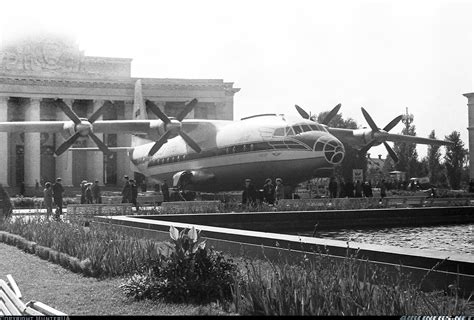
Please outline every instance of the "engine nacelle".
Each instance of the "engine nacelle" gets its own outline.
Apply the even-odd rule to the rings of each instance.
[[[203,183],[207,183],[215,178],[214,174],[209,172],[198,170],[187,170],[178,172],[173,175],[173,187],[185,186],[189,184],[198,185]]]

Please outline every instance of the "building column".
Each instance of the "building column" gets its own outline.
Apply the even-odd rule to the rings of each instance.
[[[0,182],[3,186],[8,187],[8,166],[9,162],[8,160],[9,156],[8,147],[8,133],[3,131],[0,135]],[[0,122],[4,122],[8,121],[8,97],[0,97]]]
[[[102,151],[94,151],[88,153],[87,158],[87,181],[92,182],[98,180],[100,185],[104,184],[104,156]],[[105,101],[103,100],[93,100],[93,107],[92,114],[101,107],[102,107]],[[103,141],[104,134],[94,133],[101,141]],[[89,138],[88,143],[91,147],[97,147],[93,141]],[[101,116],[96,120],[102,120],[102,116]]]
[[[117,152],[117,184],[120,185],[123,183],[123,176],[126,175],[133,179],[133,172],[131,168],[131,164],[127,152]],[[117,114],[119,119],[129,120],[133,119],[133,101],[124,101],[124,110],[123,115]],[[131,135],[127,133],[128,134],[117,134],[117,147],[126,147],[131,146]]]
[[[470,93],[467,93],[463,95],[468,98],[468,126],[469,150],[469,174],[470,180],[474,178],[474,92]]]
[[[73,155],[71,151],[67,151],[62,154],[56,158],[56,178],[61,176],[63,186],[71,187],[73,185],[72,176],[72,163]],[[65,134],[64,138],[62,133],[56,133],[56,143],[55,148],[57,149],[70,135],[69,133]],[[56,114],[58,120],[63,121],[71,121],[63,111],[59,107]],[[66,104],[72,107],[72,100],[68,99],[62,99]]]
[[[41,159],[40,146],[40,132],[25,132],[24,153],[24,180],[26,187],[35,187],[35,182],[41,180],[40,173],[41,164],[40,159]],[[40,121],[40,103],[41,99],[36,99],[32,98],[26,106],[25,109],[25,121]]]

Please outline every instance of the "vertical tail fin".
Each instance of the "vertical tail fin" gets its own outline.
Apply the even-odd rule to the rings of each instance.
[[[149,117],[147,117],[146,106],[142,93],[142,86],[141,81],[142,80],[138,79],[135,84],[134,98],[133,111],[133,118],[136,120],[145,120]]]

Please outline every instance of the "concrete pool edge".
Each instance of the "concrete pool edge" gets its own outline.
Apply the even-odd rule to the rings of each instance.
[[[150,237],[162,241],[169,240],[169,229],[171,225],[177,228],[191,228],[192,226],[201,231],[201,235],[216,249],[240,256],[244,253],[250,257],[276,259],[283,253],[287,256],[299,256],[321,252],[325,253],[335,259],[340,259],[357,254],[358,259],[364,260],[387,267],[390,272],[395,272],[401,268],[411,273],[413,279],[425,279],[423,286],[425,290],[447,290],[448,286],[459,280],[460,289],[467,295],[474,291],[474,255],[463,255],[447,252],[376,245],[308,237],[274,233],[225,228],[188,223],[145,219],[131,216],[116,216],[112,217],[96,217],[95,221],[103,223],[111,223],[117,226],[138,230],[146,237]],[[435,270],[431,270],[436,266]]]

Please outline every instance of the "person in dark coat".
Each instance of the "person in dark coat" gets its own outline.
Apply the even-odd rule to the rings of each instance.
[[[80,185],[81,191],[81,198],[80,203],[83,204],[87,203],[86,200],[86,192],[87,184],[88,184],[86,180],[83,180]]]
[[[85,198],[86,204],[91,204],[93,203],[92,188],[92,183],[87,183],[86,185],[85,194]]]
[[[271,205],[273,205],[275,201],[275,187],[273,184],[271,179],[269,178],[267,178],[263,187],[263,201]]]
[[[382,199],[386,197],[386,194],[387,188],[385,180],[383,179],[381,182],[380,188],[381,196]]]
[[[328,187],[330,196],[332,198],[337,198],[337,194],[338,186],[336,180],[332,177],[330,180]]]
[[[99,181],[97,180],[95,180],[94,185],[90,188],[92,189],[92,193],[93,203],[99,204],[103,203],[101,201],[101,189],[99,185]]]
[[[341,178],[339,184],[339,197],[341,198],[345,198],[346,196],[346,189],[345,182],[343,178]]]
[[[123,187],[122,190],[122,203],[131,203],[131,186],[129,180],[129,178],[126,174],[124,177],[125,182]]]
[[[163,195],[163,201],[165,202],[169,202],[170,200],[169,187],[167,183],[167,182],[166,178],[161,186],[161,191]]]
[[[362,185],[359,180],[356,181],[355,190],[355,197],[358,198],[362,197],[363,188]]]
[[[246,179],[245,182],[244,189],[242,195],[242,204],[245,205],[250,206],[254,206],[256,203],[257,193],[255,188],[251,181],[251,179]]]
[[[53,198],[56,208],[56,212],[55,216],[58,220],[62,214],[63,200],[64,188],[61,183],[61,178],[57,178],[56,181],[52,187],[53,193]]]
[[[43,191],[43,197],[44,205],[46,209],[46,215],[48,219],[52,214],[53,198],[53,191],[51,187],[51,183],[50,182],[46,182],[45,185],[45,187]]]
[[[20,196],[25,196],[25,184],[23,180],[20,185],[20,190],[19,192]]]
[[[345,193],[347,197],[352,198],[354,197],[354,185],[352,180],[348,180],[345,184]]]
[[[137,201],[138,191],[138,187],[133,179],[130,180],[131,190],[131,203],[136,207],[136,211],[139,211],[139,207]]]

